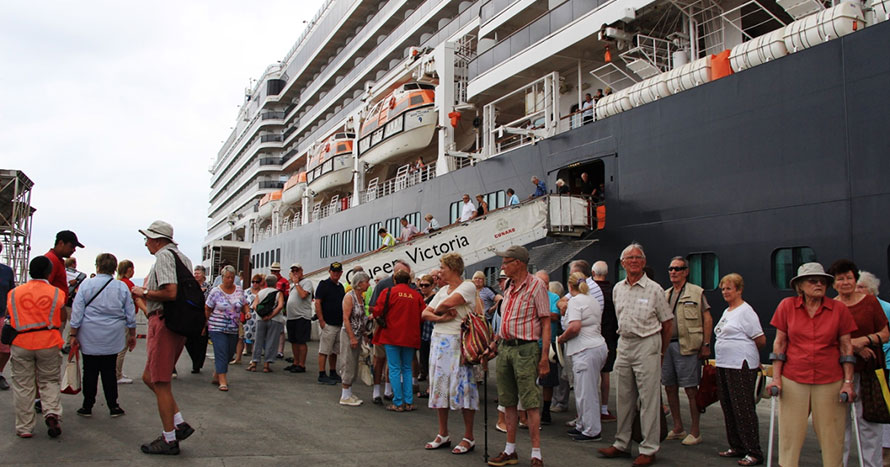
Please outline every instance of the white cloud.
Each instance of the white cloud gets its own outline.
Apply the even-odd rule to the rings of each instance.
[[[0,168],[23,170],[35,183],[31,201],[36,210],[31,238],[32,257],[51,248],[55,231],[73,229],[87,248],[77,252],[80,270],[92,272],[94,255],[106,251],[135,261],[139,278],[153,262],[137,230],[160,218],[172,223],[181,249],[196,262],[200,260],[200,246],[206,232],[209,185],[208,166],[228,136],[250,77],[258,78],[267,65],[282,60],[322,2],[318,0],[250,2],[229,1],[187,2],[164,1],[145,3],[89,1],[3,2],[0,12]]]

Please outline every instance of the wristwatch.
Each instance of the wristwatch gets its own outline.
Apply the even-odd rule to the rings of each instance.
[[[147,299],[148,288],[143,288],[143,295],[142,293],[143,298]]]
[[[703,346],[706,347],[710,347],[710,343],[704,343]]]

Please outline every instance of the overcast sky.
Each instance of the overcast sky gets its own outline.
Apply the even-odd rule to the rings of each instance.
[[[31,237],[31,257],[45,253],[52,246],[57,230],[73,229],[86,247],[76,252],[79,270],[93,273],[95,256],[105,251],[136,262],[136,277],[144,277],[153,261],[136,229],[145,228],[156,218],[171,222],[181,249],[195,262],[200,262],[200,248],[206,232],[209,185],[208,167],[231,130],[250,78],[258,78],[267,66],[283,58],[320,7],[321,0],[290,0],[255,2],[224,0],[204,1],[108,2],[88,1],[3,2],[0,6],[0,168],[21,170],[34,181],[31,201],[36,210]]]

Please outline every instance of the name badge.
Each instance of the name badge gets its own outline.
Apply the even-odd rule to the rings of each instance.
[[[646,298],[639,298],[637,301],[642,304],[648,304],[649,300]]]

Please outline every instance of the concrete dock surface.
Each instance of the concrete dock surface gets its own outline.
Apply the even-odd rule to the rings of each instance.
[[[81,465],[100,466],[141,465],[256,466],[301,465],[362,466],[463,466],[484,465],[482,407],[475,418],[476,449],[464,455],[453,455],[447,448],[428,452],[423,446],[437,436],[436,412],[426,407],[427,399],[416,399],[419,410],[408,413],[389,412],[371,402],[371,388],[358,383],[353,388],[355,394],[366,402],[360,407],[339,406],[340,387],[317,384],[317,342],[310,343],[307,373],[295,374],[281,370],[289,363],[279,359],[269,374],[246,372],[248,356],[241,365],[229,366],[229,392],[221,392],[210,382],[213,365],[211,350],[201,374],[190,374],[191,363],[185,351],[177,364],[179,375],[173,384],[174,395],[186,420],[197,432],[180,444],[180,456],[151,456],[141,453],[140,445],[157,437],[162,431],[153,395],[140,381],[145,358],[145,341],[141,339],[125,361],[125,373],[136,380],[132,385],[119,385],[119,402],[127,415],[110,419],[100,387],[92,418],[82,418],[75,413],[82,403],[82,395],[63,395],[62,436],[50,440],[40,418],[31,440],[15,437],[12,391],[0,391],[0,465]],[[612,444],[616,423],[605,423],[601,441],[577,442],[568,437],[564,423],[574,417],[574,401],[567,412],[553,414],[553,424],[542,429],[542,449],[545,466],[597,465],[602,466],[630,466],[633,459],[600,459],[595,450]],[[679,441],[663,441],[656,466],[736,466],[736,459],[719,458],[716,453],[727,448],[723,417],[718,403],[710,406],[702,418],[703,442],[696,446],[682,446]],[[503,449],[506,435],[496,431],[496,384],[492,370],[488,389],[489,453],[492,458]],[[801,457],[801,465],[818,465],[822,463],[818,446],[811,428]],[[761,401],[758,407],[762,447],[766,454],[769,422],[769,401]],[[520,465],[529,465],[531,447],[527,430],[521,430],[516,441]],[[460,441],[464,430],[460,413],[452,412],[449,423],[453,445]],[[688,430],[689,413],[681,394],[684,421]],[[610,405],[614,413],[615,393],[611,392]]]

